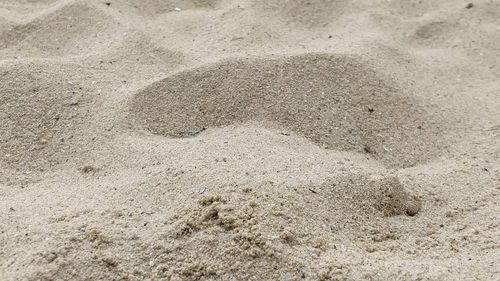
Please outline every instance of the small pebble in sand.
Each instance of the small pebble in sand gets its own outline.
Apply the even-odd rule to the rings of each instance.
[[[181,9],[177,7],[173,9],[176,11],[179,12],[181,11]]]
[[[202,194],[206,191],[206,187],[201,185],[197,187],[197,193]]]
[[[331,224],[330,227],[330,228],[333,233],[337,232],[338,229],[336,225],[335,224]]]
[[[96,173],[99,169],[91,165],[86,165],[84,166],[79,169],[82,173],[87,174],[92,173]]]

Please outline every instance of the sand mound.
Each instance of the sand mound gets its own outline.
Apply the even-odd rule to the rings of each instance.
[[[25,6],[34,6],[42,4],[48,4],[56,2],[58,0],[3,0],[2,3],[2,5],[4,5],[8,7],[21,8],[22,8]]]
[[[46,15],[45,14],[27,23],[14,26],[0,35],[0,51],[4,49],[17,56],[21,55],[42,57],[72,55],[78,55],[104,49],[109,43],[109,39],[122,34],[116,32],[119,28],[118,24],[112,20],[102,12],[90,6],[83,3],[74,3],[63,6],[53,12]]]
[[[219,0],[170,0],[166,1],[162,0],[127,0],[123,1],[111,2],[110,7],[114,8],[118,7],[119,10],[124,9],[132,12],[139,15],[144,16],[155,16],[166,13],[171,12],[179,12],[175,8],[180,9],[180,11],[186,10],[201,9],[212,9],[217,7]]]
[[[405,213],[417,214],[419,200],[409,196],[397,178],[392,177],[372,179],[366,176],[345,175],[320,186],[285,187],[266,184],[261,186],[249,187],[222,186],[216,190],[216,194],[196,194],[183,200],[184,204],[175,207],[176,211],[167,217],[129,210],[106,211],[100,214],[105,218],[105,225],[84,225],[75,231],[57,233],[58,238],[55,244],[37,253],[33,257],[38,268],[32,275],[32,280],[67,279],[73,276],[85,276],[90,279],[123,278],[142,279],[146,278],[184,280],[229,279],[233,278],[245,280],[257,277],[276,279],[286,278],[293,280],[306,276],[312,280],[330,278],[335,274],[318,266],[314,260],[320,253],[333,249],[339,236],[355,233],[360,234],[358,247],[364,247],[363,239],[380,242],[397,238],[385,236],[388,229],[382,217]],[[129,234],[122,233],[120,225],[132,223],[138,220],[146,232]],[[57,223],[73,219],[62,217]],[[121,253],[134,253],[125,257]],[[392,197],[388,199],[388,191]]]
[[[59,0],[3,0],[1,1],[0,2],[0,9],[3,8],[7,10],[8,11],[13,11],[17,13],[29,13],[41,10],[54,3],[58,1]]]
[[[413,30],[408,38],[411,44],[421,47],[429,47],[436,48],[440,47],[457,48],[462,49],[472,42],[477,46],[481,46],[486,51],[496,49],[492,43],[498,41],[498,30],[490,28],[497,25],[500,10],[497,3],[489,2],[475,3],[470,8],[465,4],[456,3],[449,11],[447,16],[429,17],[425,18],[417,17],[410,23]],[[433,5],[425,8],[431,14],[434,8],[434,3],[429,3]],[[483,35],[488,34],[488,36]]]
[[[276,14],[287,23],[307,27],[318,27],[325,26],[335,21],[338,17],[344,13],[348,6],[348,1],[342,0],[299,0],[295,1],[279,0],[273,0],[271,1],[255,1],[254,4],[257,9],[270,13]]]
[[[2,166],[20,170],[29,170],[42,171],[62,161],[58,156],[74,151],[77,147],[74,143],[78,132],[88,113],[88,108],[92,102],[85,88],[78,83],[70,83],[64,76],[64,72],[61,68],[55,73],[43,70],[44,66],[27,65],[0,69],[0,75],[2,82],[0,86],[0,117],[1,121],[0,126],[0,162]]]
[[[131,76],[131,80],[135,76],[133,70],[155,66],[166,68],[180,64],[183,60],[184,56],[181,52],[172,50],[159,46],[148,36],[140,32],[129,32],[122,42],[105,54],[101,54],[92,58],[92,61],[99,65],[100,68],[107,69],[111,71],[119,71],[124,69],[128,70],[121,75],[123,76]]]
[[[426,41],[435,40],[443,36],[443,34],[447,34],[451,26],[444,22],[438,21],[437,22],[433,22],[427,23],[418,27],[414,33],[413,38],[418,41]]]
[[[360,60],[355,57],[314,54],[286,58],[262,60],[232,60],[219,64],[183,72],[158,82],[137,94],[131,104],[132,115],[141,125],[152,133],[175,137],[193,136],[207,128],[252,121],[262,121],[280,129],[291,130],[329,149],[364,151],[392,166],[410,166],[429,158],[436,148],[435,141],[438,137],[436,123],[417,101],[401,93],[390,85],[390,81],[384,80]]]

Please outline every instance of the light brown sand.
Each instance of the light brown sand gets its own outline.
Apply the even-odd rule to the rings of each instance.
[[[223,0],[0,0],[0,280],[500,280],[500,0],[444,1]]]

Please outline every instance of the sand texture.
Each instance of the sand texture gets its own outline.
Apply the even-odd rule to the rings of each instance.
[[[268,0],[0,0],[0,280],[443,280],[500,280],[500,0],[421,0]]]

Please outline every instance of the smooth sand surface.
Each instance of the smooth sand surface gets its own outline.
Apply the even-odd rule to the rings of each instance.
[[[294,0],[80,0],[0,0],[0,280],[500,280],[500,1]]]

